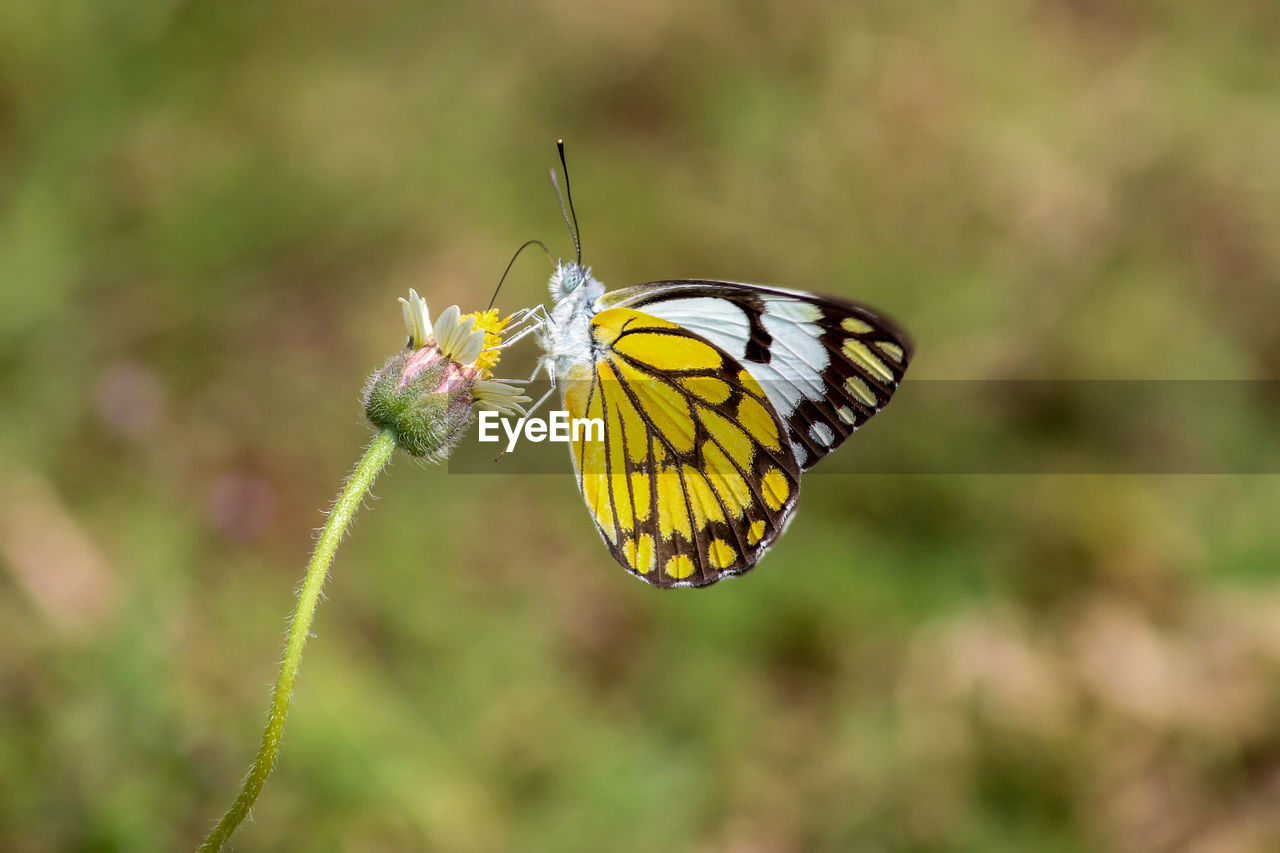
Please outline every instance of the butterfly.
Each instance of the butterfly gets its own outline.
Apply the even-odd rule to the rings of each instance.
[[[586,430],[571,443],[572,462],[583,499],[612,556],[630,573],[658,587],[706,586],[750,570],[786,528],[796,509],[801,474],[834,450],[888,402],[902,380],[912,352],[910,342],[892,323],[857,303],[801,291],[725,281],[695,279],[659,281],[608,291],[583,264],[575,217],[570,226],[578,260],[558,263],[548,283],[553,305],[536,332],[544,354],[540,363],[559,390],[568,417],[603,420],[603,441]]]

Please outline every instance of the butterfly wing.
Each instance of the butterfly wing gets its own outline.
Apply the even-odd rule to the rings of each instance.
[[[802,469],[808,469],[841,444],[849,435],[885,406],[901,382],[911,354],[910,341],[888,321],[860,305],[830,297],[778,288],[710,280],[680,280],[648,283],[609,292],[596,302],[601,309],[625,307],[643,311],[697,333],[747,369],[760,385],[787,428],[788,437]]]
[[[565,407],[571,418],[600,418],[604,424],[603,441],[590,440],[585,430],[571,442],[575,470],[584,499],[613,556],[632,573],[657,586],[704,586],[751,569],[786,526],[797,502],[800,469],[786,437],[786,429],[754,375],[703,335],[670,321],[628,308],[612,308],[598,312],[591,320],[591,360],[575,364],[561,377]]]

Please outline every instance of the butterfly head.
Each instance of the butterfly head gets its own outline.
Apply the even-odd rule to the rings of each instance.
[[[589,269],[576,262],[559,262],[549,281],[549,288],[553,303],[550,310],[549,321],[539,337],[544,349],[553,359],[556,372],[560,374],[575,362],[589,358],[591,317],[596,313],[595,303],[605,292],[604,285],[592,276]]]
[[[549,281],[549,290],[553,303],[558,304],[567,299],[584,302],[591,302],[604,293],[604,286],[592,276],[590,269],[582,266],[576,262],[559,262]]]

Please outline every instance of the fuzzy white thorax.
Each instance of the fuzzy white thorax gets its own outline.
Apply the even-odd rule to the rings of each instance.
[[[575,262],[566,263],[560,262],[549,280],[549,288],[553,301],[549,323],[545,324],[539,334],[540,343],[546,353],[555,376],[564,378],[571,365],[592,362],[592,339],[590,322],[599,309],[595,303],[605,292],[605,286],[593,277],[590,270]]]

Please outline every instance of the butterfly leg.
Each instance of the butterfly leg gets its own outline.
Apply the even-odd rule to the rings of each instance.
[[[546,393],[525,410],[515,429],[518,434],[522,430],[527,419],[539,409],[552,395],[557,389],[554,372],[547,369],[550,382],[550,387]],[[524,383],[531,382],[544,367],[544,362],[540,360],[529,380],[525,380]],[[508,452],[504,448],[494,459],[495,463]],[[519,380],[505,380],[509,382],[522,382]]]
[[[545,306],[539,305],[532,308],[522,309],[513,313],[508,319],[504,333],[504,341],[492,349],[499,350],[504,350],[531,334],[539,334],[549,321]]]
[[[555,377],[549,361],[545,358],[540,358],[535,366],[533,371],[528,378],[522,379],[504,379],[501,381],[511,385],[529,385],[537,378],[538,374],[545,370],[547,374],[553,390],[555,389]]]
[[[550,386],[547,392],[525,411],[526,418],[543,405],[546,401],[557,389],[556,377],[550,361],[544,357],[539,360],[528,380],[506,380],[520,384],[527,384],[535,380],[540,372],[546,372]],[[524,426],[521,420],[520,427]]]
[[[531,308],[527,308],[519,309],[511,314],[507,319],[507,323],[508,327],[515,327],[533,318],[541,320],[546,320],[546,308],[540,304]]]
[[[533,381],[541,372],[545,371],[554,389],[555,385],[555,376],[549,360],[545,357],[539,359],[533,371],[528,379],[524,381],[526,384]]]
[[[550,321],[545,306],[539,305],[532,308],[522,309],[512,314],[506,325],[505,335],[506,339],[496,348],[501,349],[506,347],[529,334],[538,332]]]
[[[526,410],[525,414],[520,423],[522,428],[524,420],[535,412],[557,391],[556,386],[553,378],[551,382],[551,386],[545,394],[541,397],[531,406]]]
[[[514,333],[507,336],[502,343],[492,349],[500,350],[505,349],[532,333],[537,333],[541,328],[541,324],[531,324]]]

